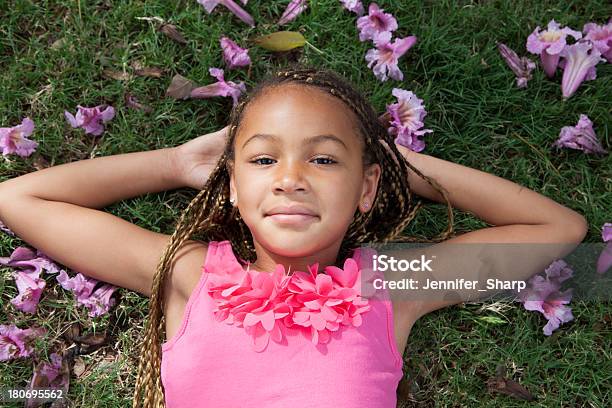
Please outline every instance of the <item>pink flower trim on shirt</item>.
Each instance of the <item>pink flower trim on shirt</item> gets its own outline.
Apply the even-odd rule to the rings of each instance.
[[[332,332],[338,331],[342,326],[359,327],[362,323],[362,315],[372,307],[368,299],[363,298],[361,293],[362,273],[365,269],[359,269],[359,249],[355,249],[355,257],[345,259],[343,268],[332,266],[325,267],[325,273],[318,273],[318,263],[308,266],[308,272],[296,271],[290,275],[286,274],[284,266],[279,263],[272,273],[250,270],[249,265],[245,271],[230,252],[218,253],[207,265],[207,270],[210,274],[207,281],[207,291],[215,302],[214,315],[216,320],[238,327],[242,327],[252,337],[252,347],[257,353],[265,350],[271,339],[278,343],[282,342],[287,328],[297,329],[315,345],[329,343]]]

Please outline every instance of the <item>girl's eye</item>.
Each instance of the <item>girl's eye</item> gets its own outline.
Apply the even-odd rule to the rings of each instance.
[[[252,160],[251,163],[257,163],[261,161],[262,160],[273,160],[269,158],[257,158],[259,159]],[[271,164],[269,163],[265,163],[262,165]]]
[[[319,157],[314,159],[315,160],[326,160],[330,162],[326,163],[320,163],[323,164],[331,164],[336,163],[336,161],[330,158],[326,157]]]

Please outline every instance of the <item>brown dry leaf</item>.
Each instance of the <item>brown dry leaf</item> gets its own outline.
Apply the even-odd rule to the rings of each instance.
[[[171,83],[166,92],[165,96],[170,97],[177,99],[185,99],[189,98],[192,90],[196,87],[194,83],[181,75],[177,74],[172,79]]]
[[[179,43],[183,44],[187,44],[187,41],[173,24],[162,24],[159,30],[161,32],[173,40]]]
[[[78,357],[74,360],[73,372],[77,378],[81,378],[86,369],[85,364],[82,358]]]
[[[131,79],[131,75],[129,73],[125,72],[116,71],[109,69],[104,69],[102,73],[105,77],[117,80],[119,80],[123,81]]]
[[[496,371],[496,376],[492,377],[487,380],[487,387],[490,392],[498,392],[519,399],[529,401],[535,400],[535,397],[522,385],[510,379],[505,377],[505,369],[502,365],[498,365]]]
[[[135,75],[140,76],[152,77],[159,78],[162,76],[163,72],[164,71],[159,68],[152,67],[150,68],[135,69]]]
[[[271,51],[287,51],[295,48],[305,46],[306,41],[301,33],[292,31],[280,31],[267,35],[258,37],[253,40],[258,46]]]
[[[55,50],[60,49],[65,43],[65,39],[63,38],[59,38],[61,39],[56,40],[52,43],[50,47]]]

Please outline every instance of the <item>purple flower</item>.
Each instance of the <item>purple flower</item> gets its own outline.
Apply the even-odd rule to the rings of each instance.
[[[10,257],[0,257],[0,265],[23,268],[21,271],[13,273],[19,293],[11,302],[17,309],[27,313],[35,313],[43,290],[46,285],[46,281],[39,276],[44,268],[49,273],[56,273],[60,270],[54,262],[38,250],[36,254],[31,250],[25,247],[18,247],[13,252]]]
[[[4,157],[10,154],[16,154],[22,157],[27,157],[32,154],[38,145],[39,144],[35,141],[27,139],[32,133],[34,129],[34,122],[28,117],[23,119],[21,124],[11,127],[4,127],[0,128],[0,148]]]
[[[558,148],[565,147],[575,149],[582,150],[586,153],[601,154],[608,153],[601,145],[593,129],[593,124],[590,120],[587,115],[581,114],[577,125],[573,127],[569,126],[562,127],[558,140],[552,146]]]
[[[425,144],[420,138],[423,134],[434,132],[429,129],[421,129],[424,125],[423,120],[427,113],[422,104],[423,100],[418,98],[413,92],[404,90],[399,88],[393,88],[392,93],[399,101],[387,106],[387,111],[392,119],[389,123],[388,131],[390,135],[396,135],[395,142],[416,152],[420,152],[425,148]]]
[[[567,35],[571,35],[577,40],[581,39],[582,35],[580,32],[567,28],[560,29],[560,25],[553,20],[548,23],[548,29],[540,33],[539,25],[528,37],[526,46],[528,51],[531,53],[540,55],[542,64],[545,72],[548,77],[553,78],[558,64],[561,51],[566,47],[566,39]]]
[[[517,54],[503,43],[498,43],[497,45],[500,53],[508,65],[516,76],[517,88],[525,88],[527,85],[527,81],[531,79],[532,77],[531,71],[536,67],[535,63],[527,57],[523,57],[519,58]]]
[[[602,227],[602,240],[608,243],[600,255],[598,259],[596,273],[602,274],[606,272],[612,265],[612,223],[605,223]]]
[[[231,96],[233,100],[233,106],[237,106],[238,99],[242,92],[246,92],[246,87],[243,81],[236,83],[224,80],[224,73],[223,69],[215,68],[209,68],[210,75],[216,78],[218,82],[193,89],[190,94],[191,98],[208,98],[218,96]]]
[[[573,316],[570,308],[566,306],[571,300],[573,289],[569,289],[563,292],[559,292],[561,282],[571,277],[573,272],[569,266],[562,260],[555,260],[545,271],[545,276],[539,275],[533,276],[528,282],[529,286],[519,293],[519,300],[523,303],[525,310],[538,311],[547,318],[548,322],[543,329],[545,335],[550,336],[554,330],[558,328],[560,324],[573,320]]]
[[[283,25],[293,20],[307,8],[306,0],[291,0],[291,1],[285,10],[277,24],[279,25]]]
[[[384,9],[382,9],[375,3],[371,3],[369,6],[368,15],[358,18],[356,23],[357,27],[360,31],[359,36],[359,40],[362,42],[368,40],[375,40],[376,36],[384,32],[390,33],[398,28],[397,20],[389,13],[384,13]],[[391,36],[390,34],[387,42],[390,40]]]
[[[562,80],[562,92],[564,99],[570,98],[584,80],[593,80],[597,77],[595,67],[599,62],[606,61],[598,50],[593,47],[592,41],[580,41],[570,46],[566,46],[560,54],[564,59],[560,65],[564,70]]]
[[[35,314],[42,292],[46,285],[45,280],[39,277],[37,273],[21,271],[12,274],[16,281],[16,283],[19,293],[15,298],[11,299],[11,303],[19,310],[28,313]]]
[[[197,0],[197,2],[203,6],[208,14],[210,14],[218,4],[222,4],[232,12],[236,16],[241,20],[251,27],[255,27],[255,25],[253,17],[236,3],[232,0]],[[242,0],[242,4],[246,5],[248,0]]]
[[[608,62],[612,62],[612,19],[605,25],[598,25],[594,23],[586,23],[583,28],[584,40],[590,40],[594,46]]]
[[[239,46],[233,41],[227,37],[223,36],[220,40],[220,44],[223,52],[223,58],[229,69],[234,69],[238,67],[247,66],[252,63],[248,54],[248,49],[244,49]]]
[[[48,388],[61,389],[66,393],[68,393],[70,373],[70,369],[65,366],[63,370],[63,357],[55,352],[50,355],[51,363],[42,362],[35,366],[33,375],[29,383],[28,389],[32,389],[43,386]],[[40,406],[40,403],[36,403],[36,399],[30,399],[26,401],[25,407],[27,408]]]
[[[366,54],[365,58],[368,63],[368,68],[375,64],[373,71],[378,80],[385,82],[388,78],[387,75],[393,79],[403,81],[403,75],[398,66],[398,60],[416,43],[417,39],[414,35],[400,39],[396,39],[392,44],[390,41],[391,37],[391,33],[386,31],[375,37],[374,41],[377,48],[368,50]]]
[[[65,271],[61,271],[57,278],[57,280],[63,288],[71,291],[74,293],[78,305],[82,305],[89,309],[89,317],[96,317],[108,312],[115,303],[115,299],[111,298],[116,287],[107,283],[95,290],[94,289],[99,281],[93,278],[87,277],[79,273],[71,279]]]
[[[0,220],[0,230],[11,236],[15,236],[15,233],[7,226]]]
[[[86,134],[90,134],[97,136],[103,133],[104,129],[103,123],[110,121],[114,117],[115,113],[113,106],[100,105],[93,108],[89,108],[78,105],[78,110],[76,114],[76,119],[72,114],[67,111],[64,112],[66,118],[72,127],[75,128],[80,127],[84,129]]]
[[[33,352],[32,343],[36,337],[40,337],[47,332],[44,328],[35,328],[21,329],[12,324],[10,325],[0,325],[0,361],[5,361],[21,357],[27,357]]]
[[[362,16],[364,13],[364,9],[363,5],[360,0],[340,0],[344,8],[352,12],[353,12],[359,16]]]

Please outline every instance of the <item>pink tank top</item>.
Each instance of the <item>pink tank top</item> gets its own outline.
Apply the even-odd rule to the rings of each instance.
[[[209,246],[202,274],[187,303],[180,328],[174,336],[162,345],[161,376],[167,408],[208,407],[262,407],[271,408],[302,407],[331,408],[344,407],[395,408],[397,386],[403,374],[403,360],[397,349],[394,337],[393,314],[388,292],[380,290],[366,299],[353,291],[360,287],[361,268],[357,268],[359,278],[355,280],[355,261],[358,266],[362,255],[360,247],[345,261],[344,268],[326,267],[325,273],[317,272],[318,263],[307,272],[286,272],[280,263],[274,272],[261,272],[245,269],[235,256],[229,241],[211,241]]]

